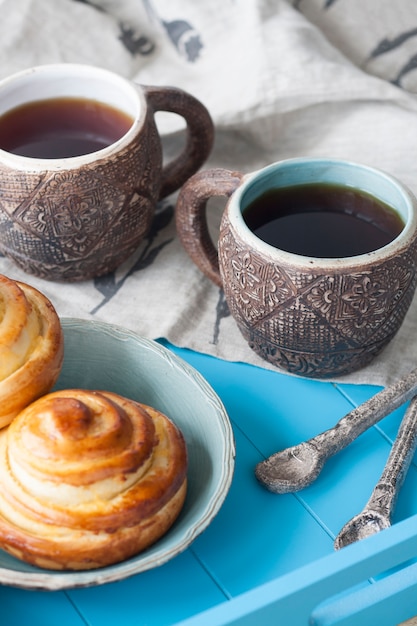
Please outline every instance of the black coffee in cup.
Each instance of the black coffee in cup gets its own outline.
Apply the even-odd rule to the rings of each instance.
[[[397,237],[404,227],[404,223],[398,213],[390,206],[363,191],[354,188],[328,183],[316,183],[270,189],[252,202],[243,211],[243,216],[247,225],[260,239],[281,250],[305,256],[324,258],[338,258],[356,256],[381,248]]]
[[[90,99],[72,98],[55,98],[27,103],[10,110],[0,117],[0,148],[9,152],[23,156],[48,159],[74,157],[94,152],[114,143],[128,131],[133,121],[127,114],[109,105]]]

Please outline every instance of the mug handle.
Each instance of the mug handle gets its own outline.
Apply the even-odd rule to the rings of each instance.
[[[187,125],[186,144],[182,152],[175,158],[162,167],[162,181],[159,199],[166,197],[178,189],[203,165],[210,153],[214,142],[214,124],[206,107],[197,99],[183,90],[174,87],[142,86],[148,103],[154,112],[161,111],[171,112],[182,116],[185,120]]]
[[[181,190],[178,197],[175,212],[177,233],[182,244],[191,259],[204,274],[218,286],[223,287],[220,273],[217,249],[212,241],[207,224],[207,204],[210,198],[224,196],[228,199],[241,183],[243,177],[242,173],[219,168],[215,168],[200,172],[191,177]]]

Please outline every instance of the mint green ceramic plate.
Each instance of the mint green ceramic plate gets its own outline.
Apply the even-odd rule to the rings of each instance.
[[[233,475],[235,451],[232,429],[226,412],[219,398],[201,375],[190,366],[159,344],[120,327],[99,322],[66,318],[62,320],[65,339],[65,354],[63,368],[56,388],[86,388],[112,391],[157,408],[171,418],[182,431],[186,440],[189,455],[188,492],[184,507],[178,519],[166,535],[144,552],[135,557],[116,565],[84,572],[56,572],[33,567],[18,560],[0,550],[0,583],[30,589],[47,589],[52,590],[95,585],[118,580],[161,565],[187,548],[191,543],[210,523],[219,510],[228,492]]]

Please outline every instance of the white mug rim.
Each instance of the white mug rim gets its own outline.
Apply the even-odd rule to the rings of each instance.
[[[22,70],[0,80],[0,103],[5,89],[12,90],[17,86],[23,86],[25,81],[52,78],[58,75],[63,78],[68,77],[79,78],[85,81],[93,78],[124,90],[128,98],[135,104],[134,109],[129,110],[133,122],[125,134],[114,142],[97,151],[70,157],[58,158],[43,158],[22,156],[0,148],[0,164],[17,170],[32,171],[58,171],[78,168],[83,165],[91,164],[100,159],[105,159],[127,146],[143,127],[146,119],[146,99],[142,88],[137,84],[122,76],[104,68],[85,64],[69,63],[55,63],[35,66]],[[56,96],[46,96],[29,97],[22,100],[21,104],[58,97],[58,91]],[[70,94],[68,90],[64,97],[80,97],[80,92]],[[87,97],[94,101],[101,102],[105,101],[92,95]],[[7,107],[2,111],[0,105],[0,115],[14,108],[13,106]],[[127,112],[126,108],[116,107]]]

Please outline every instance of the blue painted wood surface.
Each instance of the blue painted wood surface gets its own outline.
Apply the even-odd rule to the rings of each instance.
[[[109,585],[58,592],[26,591],[0,585],[1,624],[5,626],[114,626],[221,626],[267,626],[271,624],[301,626],[309,624],[363,626],[376,622],[380,626],[392,626],[417,613],[417,566],[414,562],[417,552],[417,466],[413,463],[400,494],[392,528],[374,537],[336,553],[332,541],[344,523],[364,506],[383,468],[405,408],[398,409],[329,461],[316,483],[296,494],[277,495],[269,493],[257,483],[253,473],[256,463],[275,451],[308,438],[331,426],[352,408],[378,391],[376,387],[333,384],[301,379],[243,364],[226,363],[207,356],[168,346],[203,374],[222,399],[232,422],[236,440],[236,468],[232,487],[221,510],[210,526],[185,553],[157,569]]]

